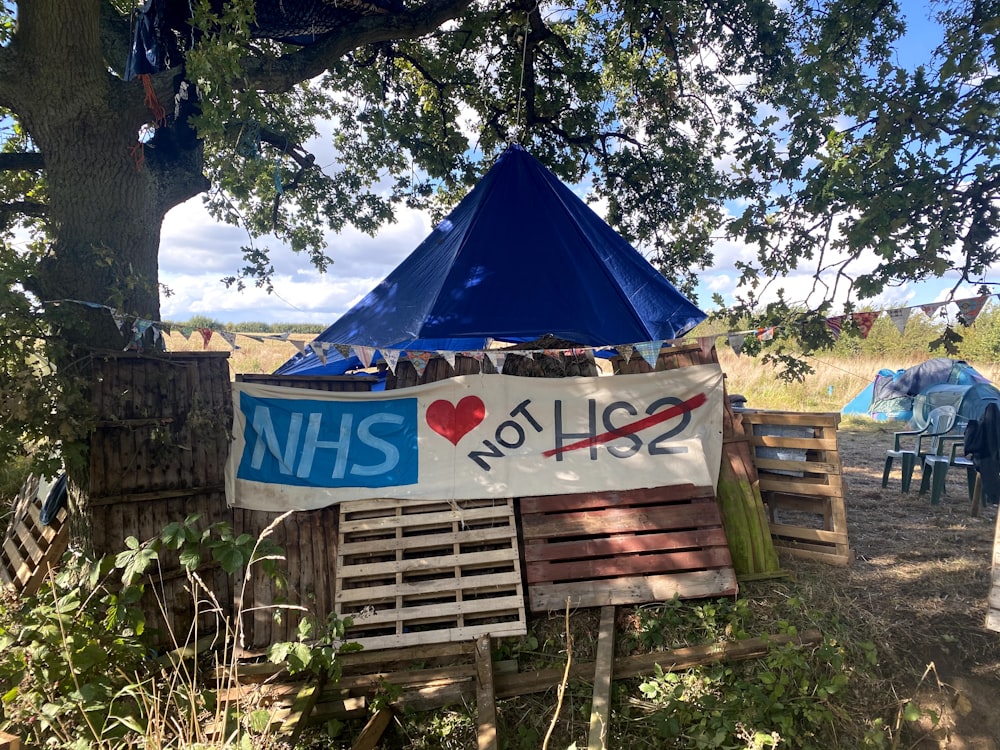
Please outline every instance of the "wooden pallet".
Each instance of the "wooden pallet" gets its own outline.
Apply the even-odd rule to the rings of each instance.
[[[512,499],[446,502],[423,502],[382,499],[341,503],[338,534],[335,612],[355,620],[346,637],[370,650],[413,645],[472,640],[488,633],[494,637],[526,634],[526,618]]]
[[[775,546],[796,556],[841,565],[848,565],[854,557],[849,545],[844,500],[844,489],[837,437],[838,413],[801,413],[776,411],[748,410],[743,413],[744,419],[753,429],[754,462],[758,470],[760,490],[768,512],[772,537]]]
[[[49,566],[55,565],[67,548],[69,539],[68,515],[65,508],[60,509],[50,525],[46,526],[41,521],[41,503],[37,497],[39,482],[37,477],[29,477],[22,487],[14,506],[14,510],[0,549],[0,584],[13,587],[22,593],[30,595],[37,591],[48,572]]]
[[[683,485],[621,492],[521,498],[520,507],[530,610],[551,611],[563,609],[566,605],[588,607],[661,601],[677,597],[693,598],[736,594],[737,584],[719,510],[712,488]]]
[[[998,512],[993,549],[991,586],[988,598],[988,611],[985,624],[987,629],[1000,633],[1000,514]]]

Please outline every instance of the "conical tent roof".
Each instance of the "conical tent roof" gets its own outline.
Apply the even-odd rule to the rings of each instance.
[[[567,187],[520,146],[510,146],[470,193],[384,281],[314,341],[392,349],[457,350],[482,349],[487,339],[515,342],[533,340],[548,334],[586,346],[597,347],[678,338],[707,317]],[[325,365],[314,352],[299,353],[275,371],[281,374],[339,374],[358,364],[355,358],[345,359],[331,350]]]

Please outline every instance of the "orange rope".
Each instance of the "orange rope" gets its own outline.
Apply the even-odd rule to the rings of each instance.
[[[151,74],[140,74],[139,77],[142,81],[145,92],[145,98],[144,103],[149,108],[153,115],[154,125],[161,126],[166,123],[167,115],[165,109],[158,99],[152,84]]]

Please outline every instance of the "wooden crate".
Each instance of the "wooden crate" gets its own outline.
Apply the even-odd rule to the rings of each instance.
[[[26,480],[15,502],[12,515],[0,549],[0,584],[11,587],[27,595],[35,594],[48,572],[49,566],[55,566],[68,546],[69,530],[65,506],[57,512],[50,525],[44,525],[41,520],[41,503],[37,498],[39,479],[33,476]]]
[[[336,614],[355,619],[346,637],[371,649],[470,640],[486,634],[494,636],[523,635],[527,629],[513,503],[510,499],[446,502],[424,502],[380,499],[340,504],[336,574]]]
[[[751,441],[762,496],[768,512],[770,529],[775,546],[796,556],[844,565],[849,564],[854,556],[849,545],[844,498],[844,487],[837,439],[838,413],[804,413],[756,410],[743,411],[744,421],[751,425],[753,434]]]
[[[693,598],[736,594],[737,583],[713,488],[684,485],[631,491],[521,498],[520,509],[530,610],[549,611],[564,609],[568,598],[573,607],[587,607],[660,601],[674,597]]]

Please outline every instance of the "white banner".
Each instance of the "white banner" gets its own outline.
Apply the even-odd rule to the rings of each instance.
[[[376,393],[336,393],[234,382],[234,438],[226,471],[227,498],[231,506],[268,511],[316,509],[346,500],[379,498],[460,499],[528,496],[623,490],[681,484],[716,486],[721,459],[723,375],[718,365],[699,365],[665,372],[607,377],[546,379],[496,375],[463,376],[411,388]]]

